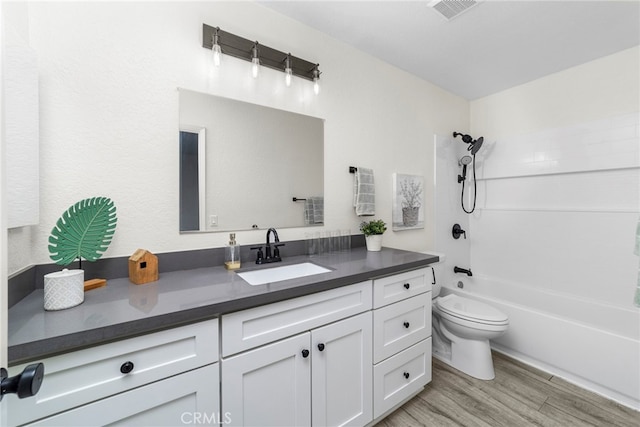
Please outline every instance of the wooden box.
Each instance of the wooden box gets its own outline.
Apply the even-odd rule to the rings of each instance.
[[[158,271],[158,258],[149,251],[142,249],[137,249],[129,259],[128,268],[129,266],[129,278],[131,282],[138,285],[155,281],[157,281],[159,276]]]

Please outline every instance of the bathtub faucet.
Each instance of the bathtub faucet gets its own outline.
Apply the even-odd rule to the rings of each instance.
[[[463,273],[470,277],[472,276],[472,273],[470,269],[464,269],[457,266],[454,266],[454,272],[457,273]]]

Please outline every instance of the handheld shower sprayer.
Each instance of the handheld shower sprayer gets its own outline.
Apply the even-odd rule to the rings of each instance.
[[[463,167],[462,168],[462,175],[458,175],[458,183],[459,183],[463,182],[466,178],[467,165],[469,165],[472,161],[472,157],[467,155],[466,155],[459,159],[458,164]]]
[[[475,209],[476,201],[476,185],[475,156],[483,144],[484,138],[480,137],[475,141],[470,135],[457,132],[453,132],[453,137],[455,138],[461,136],[462,141],[468,145],[467,150],[472,156],[466,155],[459,159],[458,163],[462,168],[462,174],[458,176],[458,183],[462,183],[461,204],[463,211],[468,214],[473,213]],[[467,167],[471,163],[473,163],[473,182],[474,186],[473,203],[471,210],[467,210],[464,205],[464,189],[466,177]]]

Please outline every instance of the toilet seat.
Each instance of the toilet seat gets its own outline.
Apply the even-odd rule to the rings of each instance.
[[[466,298],[453,294],[446,295],[448,296],[436,298],[436,307],[443,313],[463,320],[490,325],[508,325],[508,316],[499,310],[491,306],[484,303]]]

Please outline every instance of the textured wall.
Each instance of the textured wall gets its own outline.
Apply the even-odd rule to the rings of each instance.
[[[108,2],[66,3],[41,2],[29,4],[29,43],[38,54],[40,70],[41,223],[36,228],[14,230],[9,237],[9,247],[19,249],[9,255],[9,273],[29,265],[48,262],[47,237],[57,217],[75,201],[94,195],[110,196],[117,204],[119,219],[116,235],[105,257],[131,255],[138,247],[160,252],[223,246],[229,233],[182,235],[178,234],[178,87],[204,92],[325,118],[325,229],[357,229],[359,221],[351,208],[353,175],[348,173],[348,165],[373,167],[377,180],[377,216],[391,222],[392,172],[425,175],[427,208],[433,197],[433,133],[445,133],[469,123],[469,102],[260,6],[249,2]],[[248,63],[224,56],[224,66],[212,73],[210,51],[201,47],[202,23],[218,26],[228,31],[321,64],[322,92],[316,98],[309,83],[295,78],[291,88],[285,88],[283,73],[264,69],[257,81],[250,77]],[[384,239],[387,246],[426,250],[433,246],[433,220],[427,216],[425,230],[388,232]],[[240,245],[264,241],[263,230],[237,233]],[[304,239],[304,228],[280,230],[281,240]]]

